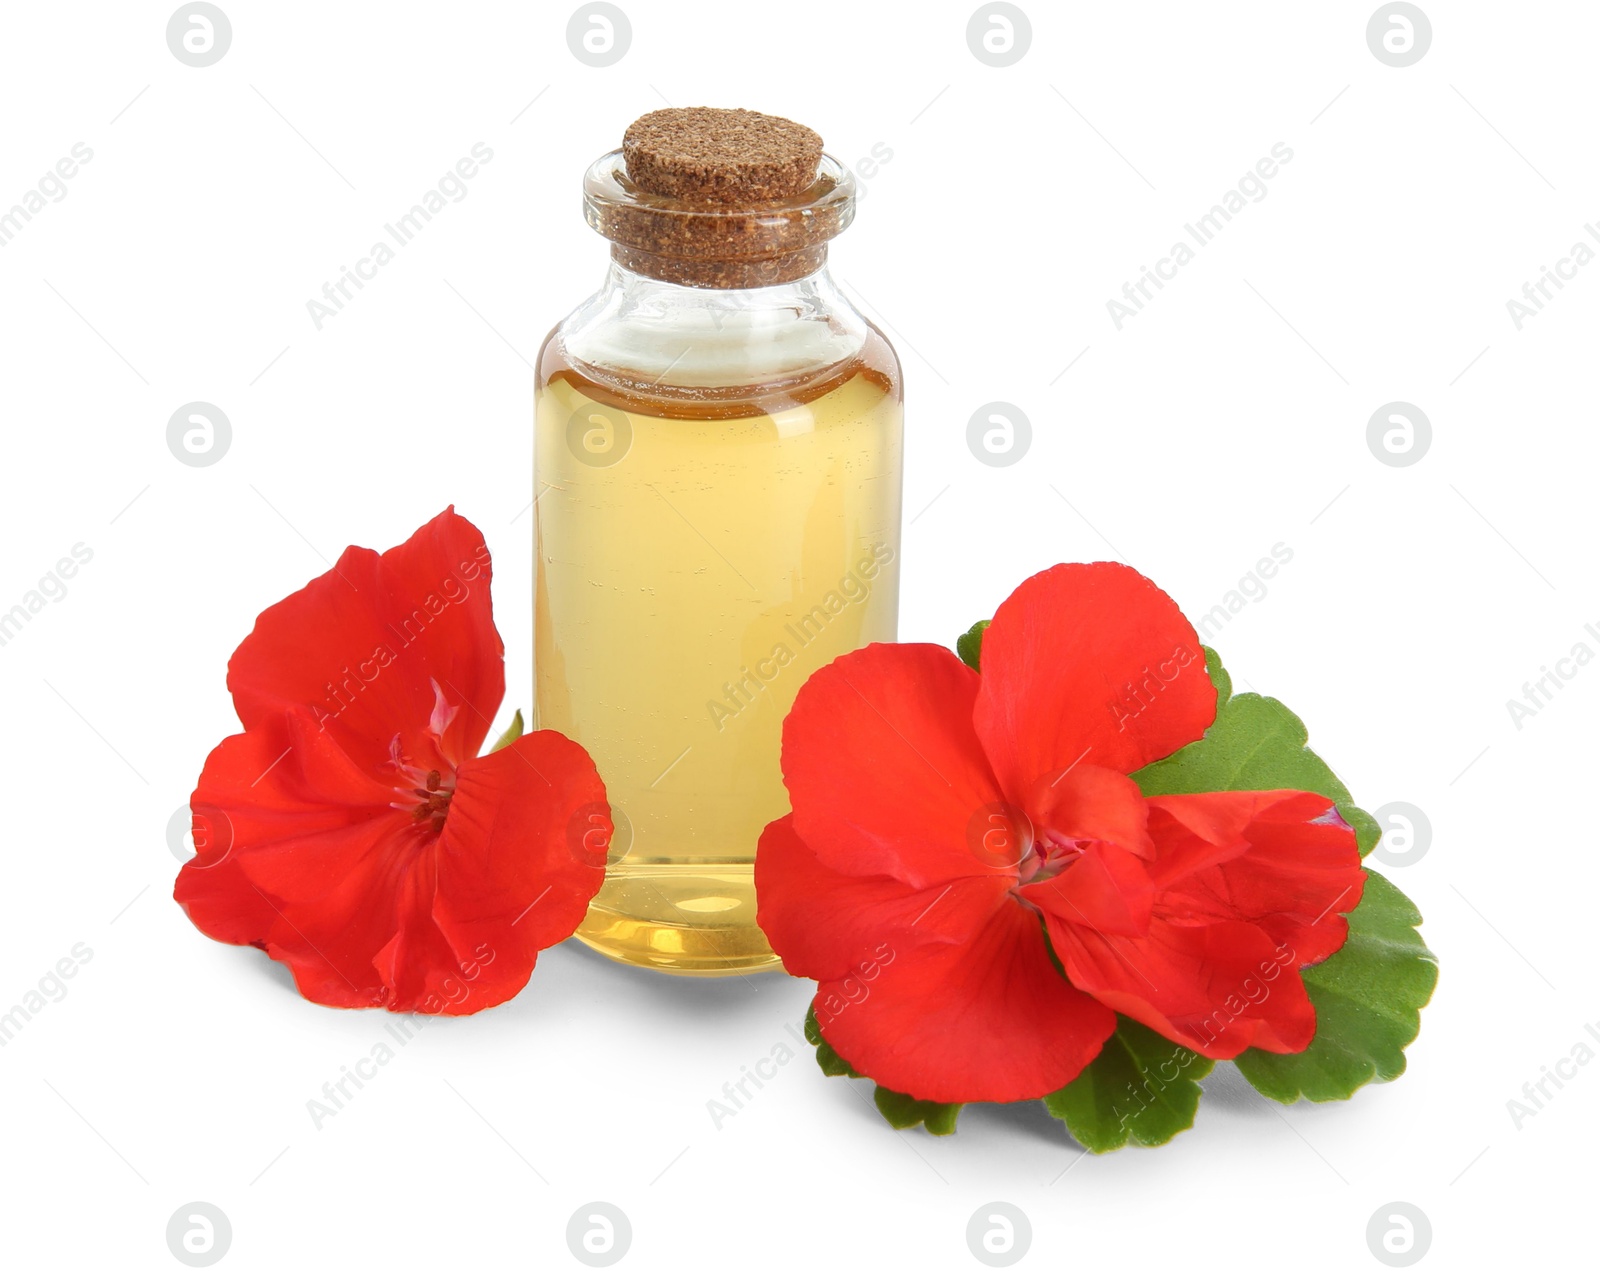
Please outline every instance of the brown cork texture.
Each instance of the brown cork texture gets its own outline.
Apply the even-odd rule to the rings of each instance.
[[[697,107],[664,109],[640,117],[626,131],[621,152],[626,174],[621,195],[592,207],[591,223],[613,243],[612,258],[634,272],[683,285],[714,288],[744,288],[793,281],[819,269],[826,258],[826,243],[849,222],[848,178],[825,178],[819,171],[823,158],[821,136],[799,123],[753,111]]]
[[[764,259],[746,260],[692,260],[658,255],[615,243],[612,248],[612,258],[626,270],[649,277],[693,287],[732,289],[762,287],[795,281],[817,271],[827,259],[826,245]]]
[[[687,202],[745,205],[792,197],[805,191],[814,181],[822,153],[822,138],[812,129],[786,119],[749,110],[696,107],[661,109],[640,117],[625,131],[622,150],[628,174],[636,186],[650,193]]]

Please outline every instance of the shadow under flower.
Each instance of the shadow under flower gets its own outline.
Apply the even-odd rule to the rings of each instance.
[[[1258,1121],[1272,1118],[1280,1106],[1266,1099],[1253,1088],[1232,1062],[1218,1062],[1213,1071],[1201,1080],[1202,1095],[1200,1114],[1221,1111],[1231,1117],[1240,1117]]]
[[[1073,1150],[1082,1150],[1061,1121],[1050,1115],[1041,1100],[1028,1100],[1012,1103],[984,1103],[968,1105],[961,1112],[958,1121],[958,1135],[969,1128],[992,1125],[1011,1135],[1024,1134],[1028,1137]]]
[[[814,987],[810,982],[793,979],[780,970],[709,977],[673,975],[620,964],[571,938],[543,952],[528,992],[565,983],[567,991],[603,993],[609,1009],[691,1015],[700,1019],[734,1019],[773,1012],[774,1007],[787,1003],[797,1028],[803,1020]]]

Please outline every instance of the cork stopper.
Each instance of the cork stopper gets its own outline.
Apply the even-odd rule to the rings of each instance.
[[[794,197],[814,183],[822,155],[822,139],[814,130],[793,121],[748,110],[697,107],[656,110],[639,118],[625,131],[622,149],[628,175],[636,186],[653,194],[689,202],[744,205]]]
[[[612,242],[612,259],[634,272],[687,286],[715,288],[746,288],[792,281],[817,270],[826,260],[826,243],[848,225],[853,215],[855,187],[849,173],[823,152],[821,136],[799,123],[749,110],[696,107],[659,110],[640,117],[626,130],[622,147],[596,162],[585,177],[585,210],[590,224]]]

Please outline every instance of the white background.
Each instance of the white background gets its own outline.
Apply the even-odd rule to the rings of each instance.
[[[965,1225],[978,1205],[1005,1199],[1031,1217],[1030,1265],[1375,1266],[1364,1231],[1376,1208],[1404,1199],[1432,1220],[1431,1266],[1551,1262],[1562,1245],[1590,1241],[1597,1064],[1517,1129],[1505,1105],[1600,1020],[1593,970],[1595,665],[1518,729],[1505,705],[1600,622],[1594,563],[1594,354],[1600,263],[1587,266],[1519,332],[1505,304],[1600,222],[1594,5],[1426,4],[1434,40],[1420,62],[1397,70],[1369,52],[1363,3],[1099,6],[1029,2],[1033,46],[1016,66],[992,69],[968,52],[969,4],[707,5],[626,0],[633,45],[612,68],[584,66],[566,46],[567,5],[225,3],[234,39],[221,62],[192,69],[168,52],[166,4],[5,5],[0,50],[0,210],[83,141],[95,157],[0,253],[0,405],[6,456],[0,610],[19,602],[76,542],[94,558],[1,652],[7,833],[0,892],[0,1011],[16,1003],[79,941],[94,951],[73,981],[0,1050],[4,1242],[11,1266],[168,1267],[167,1218],[195,1199],[221,1206],[234,1226],[227,1266],[572,1266],[564,1232],[575,1208],[606,1199],[632,1220],[631,1266],[972,1266]],[[1086,1158],[1038,1108],[969,1108],[952,1139],[889,1131],[851,1083],[821,1077],[807,1051],[718,1129],[706,1102],[789,1036],[810,986],[778,976],[694,983],[615,968],[571,944],[547,953],[521,997],[475,1018],[437,1021],[317,1130],[305,1103],[382,1038],[386,1017],[310,1006],[262,954],[207,941],[169,898],[177,863],[165,837],[210,748],[235,728],[223,670],[258,611],[321,572],[348,542],[386,549],[450,502],[486,532],[509,668],[505,712],[530,702],[531,360],[547,328],[600,283],[606,246],[580,219],[579,176],[636,115],[665,104],[747,106],[809,122],[846,164],[890,147],[833,259],[835,274],[899,346],[909,383],[902,639],[949,642],[1028,574],[1057,561],[1121,556],[1202,614],[1281,542],[1294,558],[1214,639],[1240,685],[1284,698],[1365,807],[1406,800],[1432,820],[1427,857],[1387,872],[1420,904],[1443,974],[1404,1079],[1341,1104],[1277,1109],[1219,1068],[1192,1130],[1167,1147]],[[495,152],[469,189],[319,332],[305,305],[480,140]],[[1122,331],[1105,305],[1280,141],[1294,160]],[[968,415],[993,399],[1016,403],[1034,422],[1033,448],[1013,467],[983,467],[965,446]],[[167,450],[168,416],[195,399],[226,411],[234,440],[220,463],[192,469]],[[1409,468],[1380,464],[1365,443],[1369,415],[1401,399],[1432,420],[1432,448]]]

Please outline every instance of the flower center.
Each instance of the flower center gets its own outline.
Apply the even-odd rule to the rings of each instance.
[[[455,774],[453,769],[432,768],[424,770],[401,752],[401,743],[398,734],[391,742],[391,762],[402,780],[394,789],[396,798],[391,804],[396,810],[409,812],[414,823],[425,824],[434,835],[443,829],[455,788]]]
[[[432,830],[436,833],[442,829],[447,815],[453,788],[444,788],[441,771],[434,769],[429,771],[422,786],[413,789],[410,793],[421,800],[414,809],[413,820],[419,822],[426,820],[430,821]]]
[[[1019,866],[1020,881],[1024,883],[1052,878],[1058,875],[1083,854],[1087,841],[1047,828],[1036,828],[1030,851]]]

